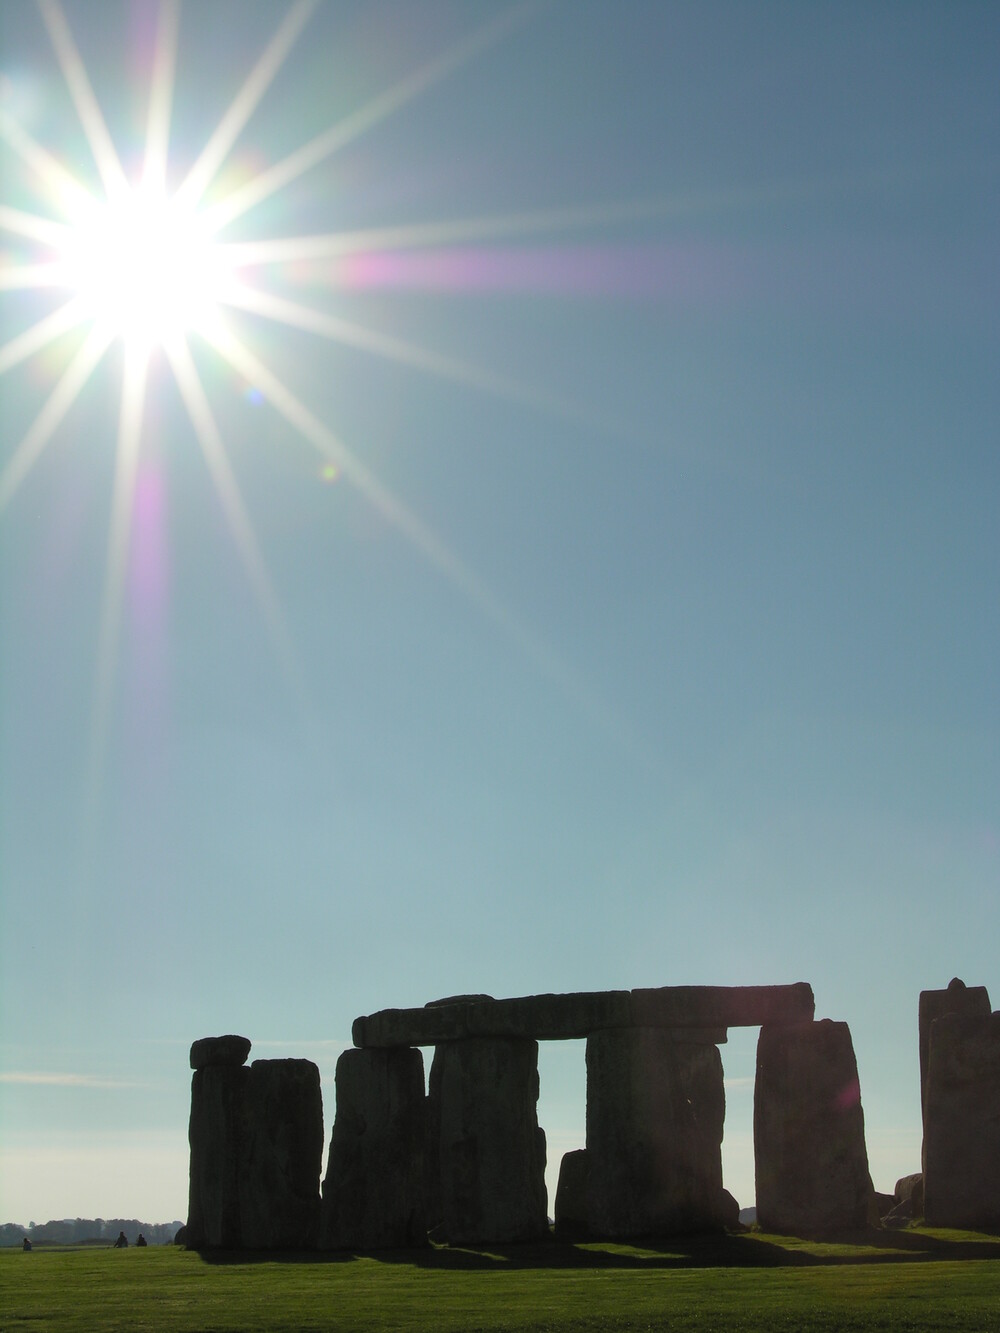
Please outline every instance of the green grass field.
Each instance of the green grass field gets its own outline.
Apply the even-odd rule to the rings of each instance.
[[[0,1330],[17,1330],[319,1330],[642,1330],[718,1330],[723,1333],[775,1330],[984,1330],[1000,1333],[1000,1238],[965,1233],[913,1230],[873,1235],[856,1244],[817,1244],[752,1233],[720,1240],[666,1242],[653,1248],[557,1244],[484,1251],[438,1249],[377,1256],[202,1256],[167,1246],[128,1250],[43,1248],[0,1251]]]

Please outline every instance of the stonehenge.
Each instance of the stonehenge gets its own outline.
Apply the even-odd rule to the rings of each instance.
[[[816,1019],[809,984],[752,987],[688,986],[496,999],[485,995],[453,996],[413,1009],[389,1009],[358,1018],[336,1069],[336,1105],[322,1190],[323,1110],[318,1068],[307,1060],[256,1060],[248,1066],[250,1040],[232,1035],[196,1040],[191,1048],[190,1181],[187,1245],[200,1249],[378,1251],[439,1243],[475,1245],[537,1241],[547,1236],[546,1141],[537,1118],[539,1040],[585,1039],[587,1072],[586,1147],[563,1156],[553,1208],[557,1236],[614,1240],[736,1227],[739,1207],[723,1185],[721,1151],[726,1107],[720,1047],[730,1026],[759,1026],[754,1099],[754,1138],[757,1216],[764,1229],[805,1236],[855,1231],[877,1223],[879,1211],[869,1172],[857,1065],[848,1026]],[[955,981],[946,990],[921,992],[918,1015],[924,1170],[906,1194],[938,1226],[1000,1225],[1000,1014],[991,1014],[986,990]],[[423,1048],[433,1048],[425,1093]]]
[[[946,1227],[996,1229],[1000,1224],[1000,1012],[991,1013],[985,987],[965,988],[956,978],[945,992],[922,992],[919,1015],[936,1014],[927,1025],[927,1058],[923,1070],[923,1211],[927,1224]]]
[[[754,1134],[757,1219],[765,1230],[798,1236],[864,1229],[875,1201],[869,1174],[857,1067],[848,1024],[825,1020],[805,1025],[760,1028],[754,1098]]]
[[[192,1098],[189,1126],[190,1171],[187,1245],[197,1249],[256,1249],[315,1248],[318,1236],[319,1214],[318,1178],[322,1153],[322,1103],[318,1068],[307,1060],[258,1060],[248,1067],[244,1064],[252,1043],[245,1038],[229,1036],[195,1042],[191,1048]]]

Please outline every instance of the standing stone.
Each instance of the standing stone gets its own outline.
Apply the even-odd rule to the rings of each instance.
[[[322,1198],[321,1245],[325,1248],[364,1250],[413,1247],[427,1244],[427,1225],[424,1208],[424,1158],[425,1136],[423,1059],[418,1049],[346,1050],[338,1060],[336,1072],[336,1113]]]
[[[983,986],[967,987],[961,979],[956,977],[951,980],[947,988],[943,989],[922,991],[919,996],[918,1025],[922,1116],[925,1111],[931,1024],[946,1013],[958,1013],[985,1016],[990,1014],[990,1001],[987,988]]]
[[[754,1111],[757,1218],[764,1230],[801,1236],[864,1228],[869,1220],[873,1193],[869,1173],[857,1066],[848,1024],[824,1020],[792,1027],[762,1027],[758,1043]]]
[[[924,1136],[924,1215],[929,1225],[975,1229],[993,1229],[1000,1226],[1000,1012],[986,1015],[959,1013],[944,1014],[930,1025]]]
[[[190,1048],[190,1065],[193,1070],[219,1065],[238,1067],[244,1065],[251,1049],[251,1040],[233,1033],[224,1036],[203,1038],[195,1041]]]
[[[571,1239],[587,1236],[588,1158],[586,1148],[565,1153],[561,1161],[554,1210],[555,1231],[558,1236]]]
[[[432,1094],[431,1123],[437,1125],[440,1210],[443,1236],[453,1244],[501,1243],[531,1240],[547,1234],[544,1132],[538,1127],[536,1109],[538,1095],[537,1042],[522,1039],[470,1038],[443,1044],[436,1049],[430,1082]]]
[[[215,1248],[234,1249],[240,1247],[242,1239],[239,1186],[244,1118],[245,1092],[250,1071],[245,1067],[229,1064],[212,1064],[195,1070],[193,1075],[189,1131],[190,1157],[189,1204],[185,1243],[189,1249]]]
[[[243,1246],[252,1249],[309,1249],[317,1246],[320,1208],[319,1184],[323,1144],[322,1104],[319,1071],[314,1062],[298,1059],[256,1060],[247,1072],[239,1192]]]
[[[721,1056],[714,1045],[678,1044],[667,1029],[633,1028],[594,1033],[587,1041],[587,1228],[591,1235],[611,1238],[718,1228],[729,1211],[723,1195],[721,1149],[725,1104]]]

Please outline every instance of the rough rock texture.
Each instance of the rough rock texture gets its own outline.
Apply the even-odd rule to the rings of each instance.
[[[438,1046],[431,1069],[428,1123],[436,1138],[437,1182],[431,1182],[428,1207],[432,1224],[440,1213],[441,1235],[451,1243],[498,1243],[533,1239],[547,1234],[544,1133],[537,1125],[536,1107],[538,1093],[537,1042],[521,1040],[473,1038]]]
[[[308,1249],[317,1246],[320,1208],[319,1184],[323,1144],[322,1104],[319,1071],[314,1062],[299,1059],[257,1060],[250,1066],[246,1083],[239,1191],[243,1246],[252,1249]]]
[[[923,1215],[923,1172],[912,1173],[897,1180],[894,1189],[894,1197],[896,1204],[906,1203],[911,1207],[911,1216],[918,1217]]]
[[[554,1210],[555,1234],[569,1239],[587,1236],[588,1156],[585,1148],[565,1153],[561,1161]]]
[[[250,1072],[247,1068],[228,1065],[214,1065],[196,1070],[193,1075],[189,1133],[190,1156],[189,1204],[185,1244],[192,1249],[215,1248],[240,1248],[242,1237],[239,1186],[244,1119],[245,1091]]]
[[[222,1036],[201,1038],[193,1043],[190,1050],[190,1067],[195,1070],[212,1066],[243,1066],[251,1049],[251,1041],[245,1037],[230,1034]]]
[[[413,1247],[427,1243],[424,1191],[425,1111],[423,1060],[418,1049],[346,1050],[338,1060],[336,1072],[336,1111],[322,1201],[320,1243],[323,1248],[364,1250]]]
[[[440,1001],[420,1009],[388,1009],[356,1020],[353,1027],[354,1045],[361,1047],[425,1046],[477,1036],[551,1040],[582,1038],[600,1030],[638,1027],[725,1029],[730,1026],[803,1021],[813,1018],[814,1002],[811,988],[806,982],[783,986],[741,987],[686,986],[624,991],[553,994],[497,1000],[472,997],[453,997],[454,1002]]]
[[[922,991],[919,996],[918,1017],[919,1048],[921,1090],[921,1109],[924,1113],[926,1105],[926,1093],[931,1024],[937,1019],[947,1013],[971,1014],[985,1016],[991,1012],[987,988],[983,986],[967,987],[963,981],[957,977],[952,979],[947,988],[943,989]]]
[[[873,1201],[864,1134],[864,1122],[856,1061],[847,1023],[824,1021],[790,1027],[763,1027],[758,1040],[754,1111],[757,1215],[763,1229],[794,1235],[812,1235],[865,1228]]]
[[[924,1126],[924,1216],[929,1225],[975,1229],[1000,1227],[1000,1012],[987,1015],[952,1013],[939,1018],[931,1024]]]
[[[721,1150],[725,1104],[721,1058],[716,1047],[675,1043],[669,1031],[651,1027],[594,1033],[587,1041],[587,1229],[591,1235],[612,1238],[659,1232],[694,1231],[721,1227],[730,1210],[723,1196]]]

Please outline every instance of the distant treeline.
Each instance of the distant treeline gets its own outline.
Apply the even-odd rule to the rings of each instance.
[[[131,1246],[141,1231],[149,1245],[171,1243],[183,1223],[177,1221],[162,1223],[148,1223],[133,1219],[76,1219],[50,1220],[40,1225],[31,1224],[27,1227],[12,1223],[0,1224],[0,1247],[20,1246],[26,1236],[32,1244],[73,1244],[92,1243],[110,1245],[123,1230]]]

